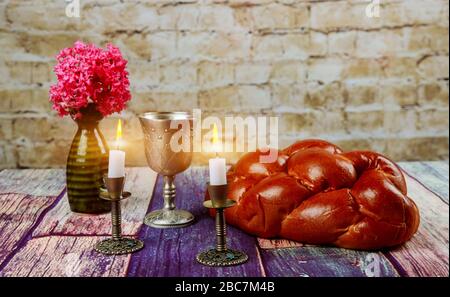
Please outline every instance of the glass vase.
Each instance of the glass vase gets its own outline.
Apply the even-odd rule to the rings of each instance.
[[[81,110],[82,117],[75,120],[77,124],[78,129],[73,139],[67,161],[66,172],[67,191],[70,208],[73,212],[93,214],[97,214],[109,212],[111,208],[111,204],[99,197],[99,193],[100,189],[103,185],[103,175],[107,173],[109,149],[107,143],[98,126],[103,117],[100,112],[98,112],[93,104],[89,104],[87,107]]]

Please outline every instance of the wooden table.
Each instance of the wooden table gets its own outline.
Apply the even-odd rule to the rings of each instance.
[[[214,223],[202,205],[207,174],[205,167],[193,167],[177,177],[176,183],[178,191],[177,202],[178,207],[190,210],[197,218],[197,222],[190,227],[179,229],[154,229],[141,224],[146,212],[162,207],[161,193],[163,180],[146,168],[129,168],[126,188],[133,192],[133,197],[123,203],[123,230],[125,234],[143,239],[146,247],[141,251],[132,255],[114,256],[104,256],[93,251],[94,244],[111,233],[110,218],[108,214],[99,216],[77,215],[70,212],[65,191],[65,175],[63,170],[4,170],[0,172],[0,276],[7,276],[449,276],[449,205],[449,166],[447,162],[413,162],[400,164],[406,175],[409,195],[414,199],[420,209],[421,217],[420,227],[413,239],[397,249],[375,252],[366,252],[327,247],[307,246],[283,240],[264,240],[248,235],[233,227],[228,228],[228,246],[245,251],[249,256],[249,261],[244,265],[222,268],[213,268],[202,266],[195,261],[195,254],[214,245]]]

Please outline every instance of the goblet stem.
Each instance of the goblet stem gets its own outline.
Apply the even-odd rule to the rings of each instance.
[[[154,210],[145,216],[144,221],[145,224],[156,228],[169,228],[184,227],[192,224],[194,220],[194,216],[190,213],[184,210],[176,209],[175,203],[176,189],[174,182],[175,175],[164,176],[163,194],[164,204],[163,208],[158,210]]]
[[[119,240],[121,237],[121,212],[120,201],[113,201],[112,204],[112,209],[111,213],[112,219],[112,236],[113,240]]]
[[[218,208],[216,214],[216,241],[217,239],[216,246],[216,250],[220,252],[225,251],[227,250],[226,243],[226,227],[225,223],[224,210],[223,208]]]
[[[176,206],[174,202],[176,194],[176,187],[174,183],[174,176],[164,176],[164,187],[163,191],[164,203],[164,209],[167,210],[174,210]]]

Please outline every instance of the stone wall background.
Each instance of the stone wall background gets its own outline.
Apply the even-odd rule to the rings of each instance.
[[[369,18],[365,15],[366,1],[225,0],[81,1],[81,18],[70,18],[65,15],[66,2],[43,0],[0,0],[0,168],[29,167],[63,167],[76,125],[68,118],[58,118],[48,102],[48,87],[56,79],[52,71],[58,51],[79,39],[104,46],[108,41],[117,44],[128,60],[133,99],[124,113],[128,165],[145,165],[141,130],[135,115],[148,110],[190,110],[195,107],[201,108],[204,114],[270,115],[279,117],[280,146],[285,146],[301,138],[311,137],[328,139],[347,149],[370,149],[379,151],[396,160],[425,160],[448,159],[449,137],[449,38],[449,0],[381,0],[380,18]],[[109,118],[101,122],[106,139],[113,140],[116,119]],[[207,156],[196,153],[194,163],[204,163]],[[235,161],[239,154],[233,154],[228,161]]]

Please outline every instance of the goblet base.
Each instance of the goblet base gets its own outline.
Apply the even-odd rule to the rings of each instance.
[[[223,251],[219,251],[215,249],[211,249],[198,254],[196,258],[198,262],[204,265],[211,266],[229,266],[242,264],[248,260],[248,256],[243,252],[230,249]]]
[[[176,209],[170,210],[161,209],[161,210],[152,211],[145,216],[144,220],[144,224],[156,228],[178,228],[185,227],[191,225],[194,221],[194,216],[190,212],[183,210]]]
[[[124,237],[119,239],[107,239],[100,242],[95,246],[95,250],[100,253],[108,255],[116,255],[127,254],[135,252],[140,250],[145,246],[141,240],[130,238],[126,238]]]

